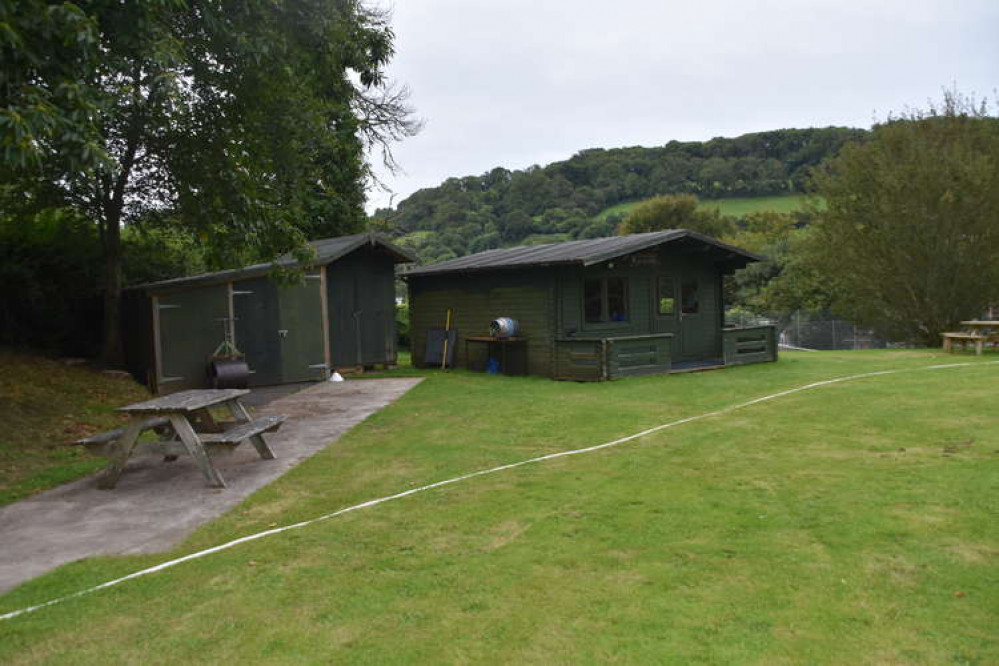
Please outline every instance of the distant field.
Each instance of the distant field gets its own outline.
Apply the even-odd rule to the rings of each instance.
[[[717,208],[725,215],[740,217],[753,212],[772,211],[782,213],[792,212],[803,208],[806,199],[802,196],[797,194],[765,197],[754,197],[715,199],[705,199],[700,202],[701,208]],[[597,218],[602,220],[612,215],[627,213],[641,202],[641,200],[618,204],[605,209],[598,214]]]
[[[561,242],[571,240],[569,233],[555,233],[553,234],[533,234],[527,237],[518,244],[529,246]]]

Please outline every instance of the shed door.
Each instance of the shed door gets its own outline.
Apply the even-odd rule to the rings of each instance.
[[[331,345],[332,364],[334,368],[361,365],[363,361],[361,342],[362,337],[363,307],[360,296],[360,286],[355,272],[341,269],[329,278]]]
[[[324,379],[326,367],[324,361],[321,281],[318,273],[312,273],[305,276],[304,284],[279,287],[281,360],[282,382],[306,381]]]
[[[234,283],[234,307],[236,319],[236,345],[245,356],[251,372],[251,384],[256,386],[301,381],[319,380],[325,377],[319,275],[306,275],[305,283],[299,285],[279,286],[268,277],[245,280]]]
[[[360,325],[360,339],[362,363],[379,363],[395,357],[395,287],[394,272],[390,271],[376,271],[359,285],[361,308]]]
[[[250,384],[254,386],[276,385],[282,381],[280,327],[280,314],[277,296],[278,290],[273,281],[265,277],[236,282],[233,286],[233,302],[235,318],[235,340],[237,348],[244,354],[251,373]]]
[[[158,303],[160,362],[158,381],[161,391],[168,392],[186,388],[199,388],[206,385],[208,362],[213,352],[224,339],[228,316],[228,285],[217,285],[158,296]]]

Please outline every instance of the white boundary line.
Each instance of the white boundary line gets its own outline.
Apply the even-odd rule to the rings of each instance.
[[[269,536],[296,529],[390,501],[474,478],[545,461],[588,453],[617,446],[654,433],[688,423],[726,414],[741,409],[796,393],[843,382],[886,375],[932,370],[972,367],[999,364],[999,361],[985,361],[944,364],[907,369],[886,370],[852,375],[815,382],[657,426],[602,444],[544,455],[466,474],[357,504],[311,519],[267,530],[232,540],[223,544],[189,554],[68,595],[0,615],[0,620],[10,619],[148,575],[246,543]]]

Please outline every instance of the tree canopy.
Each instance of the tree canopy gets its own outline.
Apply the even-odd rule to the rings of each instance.
[[[984,105],[950,92],[938,106],[893,117],[875,127],[869,141],[846,146],[816,177],[816,188],[826,201],[827,209],[817,213],[810,245],[810,264],[833,283],[837,310],[891,338],[938,344],[940,332],[954,329],[960,320],[976,317],[999,300],[999,119]]]
[[[582,150],[567,160],[514,171],[499,167],[479,176],[451,177],[437,187],[420,190],[400,202],[395,208],[376,211],[377,226],[416,250],[423,261],[431,262],[497,247],[539,240],[552,241],[613,235],[623,216],[602,213],[614,205],[661,195],[690,194],[703,198],[768,196],[804,192],[809,170],[837,151],[844,143],[865,137],[865,129],[833,128],[784,129],[700,142],[671,141],[661,146]]]
[[[355,0],[298,0],[290,4],[256,0],[206,3],[171,0],[136,2],[96,1],[78,5],[30,0],[0,0],[0,144],[4,149],[0,166],[7,181],[18,180],[27,196],[38,192],[38,207],[70,207],[97,225],[104,255],[105,357],[117,350],[117,306],[121,285],[122,224],[139,229],[179,225],[200,239],[209,267],[220,267],[251,259],[265,259],[302,245],[305,239],[358,231],[365,225],[364,190],[369,173],[364,150],[417,131],[403,92],[388,85],[383,71],[393,53],[393,35],[386,15]]]
[[[699,208],[699,200],[695,195],[684,194],[682,195],[665,195],[651,198],[641,203],[629,212],[618,227],[619,235],[674,229],[686,229],[717,238],[732,234],[735,230],[734,220],[721,214],[717,209],[707,209]]]

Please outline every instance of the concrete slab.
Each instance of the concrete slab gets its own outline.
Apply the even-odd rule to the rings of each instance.
[[[209,488],[192,459],[186,456],[168,464],[159,457],[132,457],[114,490],[97,490],[94,476],[56,488],[0,509],[0,593],[60,565],[90,556],[157,552],[170,548],[190,534],[194,529],[240,503],[244,498],[336,440],[355,425],[387,405],[415,386],[422,378],[393,378],[321,383],[275,399],[256,410],[256,415],[283,414],[289,418],[278,432],[267,437],[278,459],[262,461],[247,442],[230,455],[213,460],[228,486],[225,490]]]

